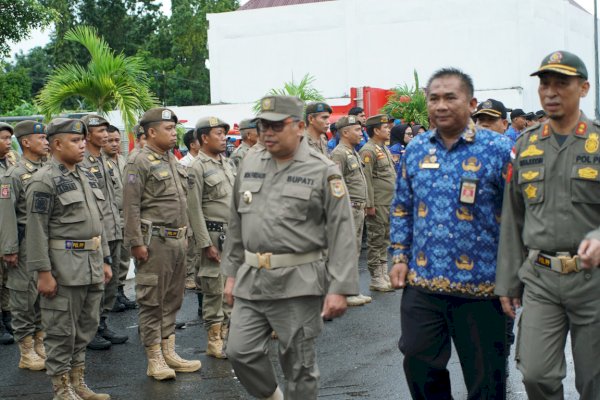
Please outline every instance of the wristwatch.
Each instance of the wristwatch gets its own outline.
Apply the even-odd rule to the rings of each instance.
[[[103,258],[104,265],[105,264],[112,265],[112,258],[111,256],[107,256]]]

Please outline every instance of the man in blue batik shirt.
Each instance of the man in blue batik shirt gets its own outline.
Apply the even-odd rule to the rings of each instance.
[[[391,250],[394,265],[390,274],[393,287],[404,288],[401,307],[401,335],[399,347],[404,356],[404,370],[413,399],[451,399],[451,387],[447,365],[451,352],[451,338],[454,343],[460,359],[469,399],[505,399],[505,320],[498,298],[494,295],[497,246],[504,184],[503,172],[509,166],[512,141],[492,131],[475,127],[469,115],[476,105],[472,79],[457,69],[441,69],[431,77],[427,86],[427,104],[429,115],[437,128],[416,137],[406,148],[391,209]]]
[[[527,121],[526,116],[527,114],[521,109],[514,109],[510,114],[511,122],[511,126],[506,130],[505,135],[510,138],[514,143],[518,137],[521,133],[527,126]]]

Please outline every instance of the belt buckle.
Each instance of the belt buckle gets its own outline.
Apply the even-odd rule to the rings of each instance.
[[[264,268],[265,269],[270,270],[271,268],[271,261],[270,256],[271,258],[272,253],[256,253],[256,254],[258,258],[258,269]]]
[[[574,272],[578,272],[579,270],[578,266],[577,265],[577,260],[579,256],[570,257],[565,255],[557,255],[557,258],[560,260],[562,268],[562,274],[568,274]]]

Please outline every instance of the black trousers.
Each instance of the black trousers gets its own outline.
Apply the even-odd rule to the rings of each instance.
[[[452,400],[449,372],[446,367],[451,355],[451,338],[454,343],[459,357],[468,393],[467,399],[492,400],[504,400],[506,396],[506,318],[503,313],[498,299],[470,299],[447,295],[431,294],[408,286],[404,291],[401,304],[401,325],[402,333],[399,343],[399,349],[404,355],[404,371],[412,397],[416,400]]]

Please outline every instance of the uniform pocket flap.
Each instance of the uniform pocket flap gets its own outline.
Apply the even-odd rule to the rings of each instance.
[[[579,179],[583,180],[590,181],[600,182],[600,174],[599,167],[588,166],[584,165],[574,165],[572,169],[572,173],[571,177],[575,179]]]
[[[208,176],[207,175],[204,179],[204,181],[209,187],[215,186],[220,183],[224,180],[224,177],[222,175],[218,174],[212,174]]]
[[[312,191],[312,187],[295,185],[291,185],[287,184],[289,185],[285,185],[282,191],[282,195],[288,197],[298,198],[299,199],[306,200],[310,199],[310,196]]]
[[[519,184],[530,182],[535,182],[544,180],[544,167],[538,168],[527,168],[519,170],[518,183]]]
[[[155,179],[159,181],[168,180],[166,179],[171,179],[171,177],[170,173],[168,169],[158,169],[154,171],[153,170],[152,174]]]
[[[250,191],[250,192],[254,193],[259,192],[262,186],[263,182],[263,180],[250,180],[248,181],[243,181],[240,186],[240,192]]]
[[[85,201],[84,200],[84,196],[83,192],[75,190],[71,191],[69,191],[58,195],[59,200],[63,206]]]
[[[136,274],[135,279],[136,285],[149,286],[157,286],[158,284],[158,274]]]
[[[68,298],[60,296],[56,296],[51,299],[41,296],[40,299],[40,308],[45,309],[63,311],[68,311],[69,302]]]
[[[100,200],[105,200],[105,199],[104,195],[100,189],[92,189],[93,192],[96,198]]]

